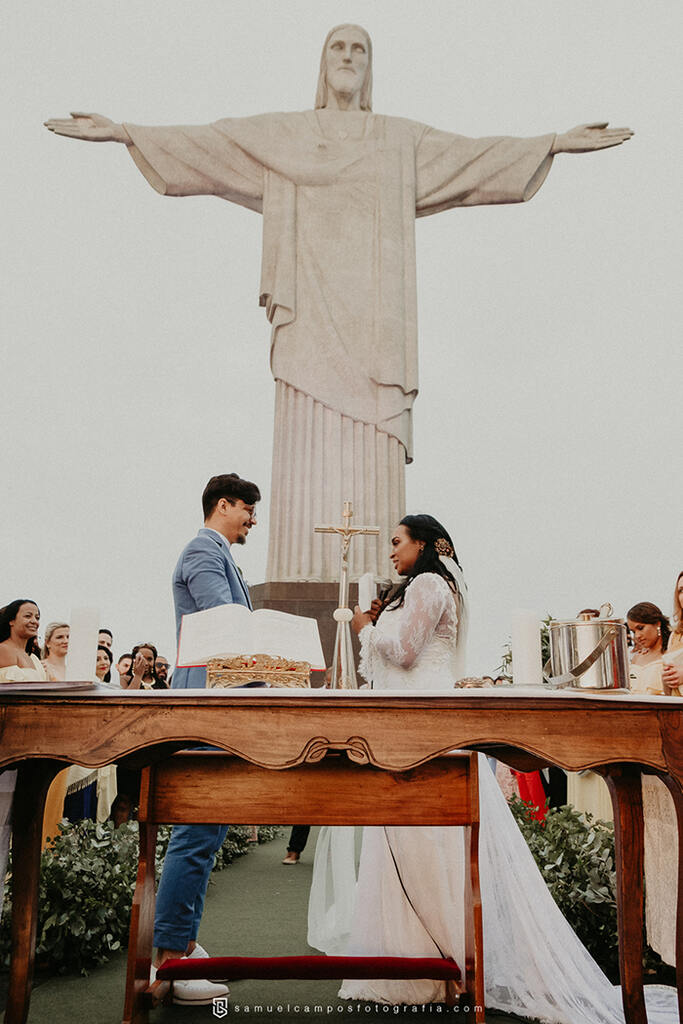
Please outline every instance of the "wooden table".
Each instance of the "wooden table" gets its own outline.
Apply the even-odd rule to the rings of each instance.
[[[91,693],[11,694],[8,686],[0,688],[0,767],[20,767],[14,814],[13,952],[5,1022],[23,1024],[27,1019],[34,962],[42,818],[46,790],[57,771],[70,762],[96,768],[137,752],[142,765],[196,742],[211,743],[253,763],[276,770],[321,760],[329,752],[344,752],[350,760],[394,771],[410,769],[454,748],[480,749],[523,771],[554,764],[572,771],[594,767],[606,777],[614,808],[620,965],[624,1006],[627,1024],[646,1024],[642,971],[643,873],[643,829],[640,770],[659,774],[672,792],[677,812],[679,844],[683,839],[683,703],[678,699],[582,694],[570,691],[548,694],[523,688],[414,694],[363,691],[339,692],[266,690],[118,692],[96,687]],[[679,897],[676,961],[683,966],[683,916]],[[683,893],[682,857],[678,859],[679,894]],[[683,977],[678,973],[679,1006],[683,1007]]]

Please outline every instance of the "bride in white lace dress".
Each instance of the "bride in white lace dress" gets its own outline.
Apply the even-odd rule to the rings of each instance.
[[[365,827],[357,884],[352,864],[352,833],[344,829],[322,829],[317,846],[309,911],[309,944],[329,954],[405,956],[451,956],[463,964],[464,830],[439,827]],[[480,754],[480,867],[483,910],[486,1007],[553,1024],[624,1024],[621,997],[580,942],[551,897],[484,756]],[[462,627],[466,611],[465,586],[449,535],[434,518],[422,515],[405,517],[391,536],[391,560],[404,582],[373,624],[373,616],[357,611],[352,622],[361,639],[361,672],[375,689],[444,690],[461,675]],[[339,994],[343,998],[393,1004],[423,1004],[445,1000],[444,982],[425,980],[345,980]],[[648,1001],[650,1023],[678,1022],[674,989],[652,989]]]

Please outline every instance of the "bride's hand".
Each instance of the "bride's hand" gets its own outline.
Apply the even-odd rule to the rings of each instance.
[[[373,625],[373,619],[370,613],[362,611],[357,604],[354,609],[354,613],[351,622],[351,627],[356,634],[359,634],[362,629],[367,625]]]

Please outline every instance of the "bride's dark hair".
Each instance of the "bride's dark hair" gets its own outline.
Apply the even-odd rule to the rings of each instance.
[[[412,540],[424,542],[424,547],[405,579],[391,596],[387,606],[393,609],[401,607],[404,603],[406,591],[412,580],[422,573],[434,573],[444,577],[456,594],[463,598],[456,579],[440,559],[440,554],[449,554],[460,568],[461,568],[451,537],[443,526],[433,516],[426,514],[404,516],[399,524],[406,528]],[[449,552],[443,543],[438,546],[445,549],[441,551],[437,550],[437,541],[445,541],[451,551]]]

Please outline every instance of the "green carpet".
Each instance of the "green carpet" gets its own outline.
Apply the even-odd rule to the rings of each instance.
[[[307,901],[311,878],[315,830],[297,866],[282,866],[286,839],[264,843],[223,871],[214,874],[208,892],[200,940],[210,952],[237,955],[283,955],[310,952],[306,942]],[[351,1023],[399,1017],[408,1020],[458,1020],[459,1014],[444,1007],[391,1007],[349,1002],[337,999],[338,981],[246,981],[232,982],[228,1009],[219,1019],[210,1006],[192,1007],[176,1006],[162,1007],[150,1013],[150,1024],[207,1024],[218,1019],[234,1024],[238,1021],[270,1022],[290,1022],[343,1020]],[[125,952],[87,976],[37,977],[27,1024],[121,1024],[125,976]],[[517,1019],[497,1014],[487,1014],[488,1024],[505,1024]],[[2,997],[3,1002],[7,979],[3,976]]]

